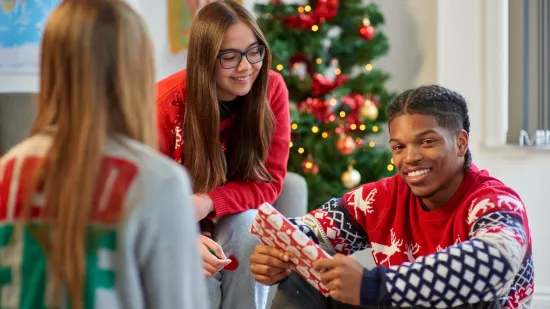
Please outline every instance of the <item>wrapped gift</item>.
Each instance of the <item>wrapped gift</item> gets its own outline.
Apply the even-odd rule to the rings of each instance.
[[[320,273],[313,269],[313,262],[320,259],[333,258],[321,248],[321,247],[308,237],[272,206],[268,203],[264,203],[259,207],[257,215],[251,227],[250,231],[260,239],[265,244],[279,249],[288,253],[291,257],[291,261],[295,266],[296,272],[325,296],[329,296],[329,291],[320,279]]]

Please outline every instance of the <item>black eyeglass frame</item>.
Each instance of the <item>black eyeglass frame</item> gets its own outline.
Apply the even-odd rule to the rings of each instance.
[[[222,68],[227,69],[231,69],[239,66],[242,61],[243,57],[244,56],[250,64],[255,64],[260,62],[264,60],[265,56],[266,48],[266,46],[262,44],[251,47],[243,52],[235,51],[228,51],[222,52],[218,54],[217,58]],[[226,54],[230,54],[229,53],[239,54],[240,58],[236,65],[231,67],[225,67],[223,66],[221,57]],[[253,62],[250,61],[248,57],[248,52],[256,48],[260,48],[263,52],[262,58],[260,60]]]

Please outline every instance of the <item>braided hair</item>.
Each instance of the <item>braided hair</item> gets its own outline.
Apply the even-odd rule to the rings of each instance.
[[[469,133],[470,131],[470,123],[466,100],[458,93],[443,87],[436,85],[427,85],[416,88],[407,90],[397,96],[388,107],[387,112],[389,118],[389,122],[398,117],[407,114],[415,114],[430,115],[436,117],[438,124],[453,132],[457,132],[464,130]],[[469,148],[465,155],[464,170],[469,171],[472,159]]]

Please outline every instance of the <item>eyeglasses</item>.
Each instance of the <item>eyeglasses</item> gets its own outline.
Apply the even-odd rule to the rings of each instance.
[[[254,64],[260,62],[264,59],[265,53],[265,45],[259,45],[248,49],[242,52],[234,51],[228,51],[219,53],[217,57],[219,61],[221,66],[225,69],[231,69],[236,67],[240,65],[243,56],[245,56],[250,64]]]

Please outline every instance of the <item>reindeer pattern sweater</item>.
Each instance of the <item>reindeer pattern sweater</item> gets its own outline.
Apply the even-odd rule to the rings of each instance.
[[[355,188],[339,199],[332,199],[316,210],[303,217],[291,219],[295,224],[330,253],[350,254],[371,247],[374,260],[378,266],[371,270],[364,269],[361,291],[361,305],[386,305],[402,307],[420,306],[438,308],[449,308],[464,304],[500,299],[504,308],[529,308],[534,289],[534,274],[530,231],[525,207],[517,193],[485,172],[472,165],[457,192],[448,204],[434,211],[423,211],[420,199],[413,195],[409,187],[399,175]]]

